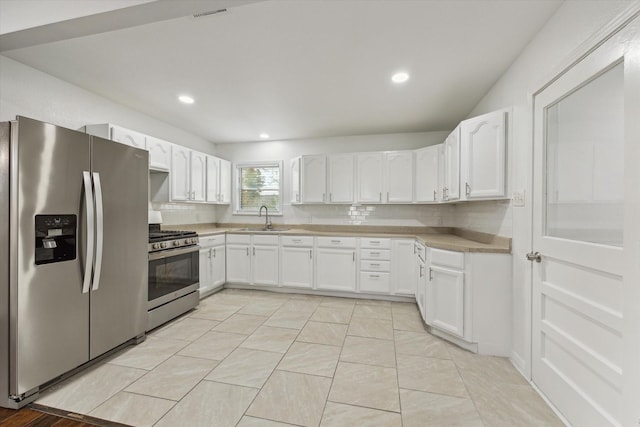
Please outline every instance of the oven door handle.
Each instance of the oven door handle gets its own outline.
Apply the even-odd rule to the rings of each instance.
[[[163,259],[174,256],[179,255],[187,254],[189,253],[198,252],[200,248],[199,246],[191,246],[187,248],[178,249],[174,249],[150,253],[148,258],[150,261],[155,260]]]

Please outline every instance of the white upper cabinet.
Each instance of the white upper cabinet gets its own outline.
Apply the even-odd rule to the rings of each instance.
[[[219,192],[219,204],[230,204],[231,200],[231,162],[224,159],[220,159],[220,163]]]
[[[380,152],[374,152],[372,153],[360,153],[356,154],[357,164],[357,188],[356,201],[362,203],[382,203],[383,181],[383,173],[384,153]]]
[[[396,152],[389,152],[385,153],[385,160],[384,179],[386,183],[385,191],[386,195],[385,201],[388,203],[410,203],[413,201],[414,165],[413,151],[400,151]]]
[[[506,166],[506,125],[507,113],[503,111],[497,111],[463,121],[460,125],[461,155],[461,183],[463,200],[497,198],[503,198],[506,194],[505,176]]]
[[[229,161],[212,156],[206,156],[206,202],[217,204],[230,204],[230,176],[231,170]]]
[[[290,192],[290,201],[293,205],[301,202],[300,187],[300,173],[301,157],[297,157],[290,160],[290,177],[291,181]]]
[[[308,156],[302,156],[301,173],[301,194],[303,203],[324,203],[326,200],[326,155],[310,155]]]
[[[329,191],[328,202],[333,203],[352,203],[354,200],[354,154],[340,154],[334,155],[328,157],[328,185]]]
[[[171,143],[160,139],[148,136],[146,138],[147,149],[149,152],[149,168],[152,170],[168,172],[170,170],[171,160]]]
[[[444,143],[444,181],[442,191],[442,197],[443,201],[449,201],[458,200],[460,197],[460,128],[456,127],[452,133],[447,137]]]
[[[206,175],[206,201],[210,203],[218,203],[220,195],[219,189],[220,177],[220,159],[216,157],[212,156],[207,156],[206,161],[206,166],[207,170]]]
[[[191,201],[205,201],[206,177],[206,155],[203,153],[191,151],[190,169],[191,191]]]
[[[415,151],[415,201],[423,203],[435,203],[441,200],[440,184],[439,180],[440,176],[440,163],[442,144],[426,147]]]
[[[172,145],[171,168],[170,174],[171,178],[171,201],[193,201],[200,202],[205,200],[206,178],[206,155],[177,145]]]
[[[173,145],[171,149],[171,194],[171,201],[185,201],[190,200],[190,150],[184,147],[176,145]]]
[[[111,134],[110,136],[112,140],[121,143],[134,147],[142,149],[146,149],[146,135],[127,129],[117,126],[111,125]]]

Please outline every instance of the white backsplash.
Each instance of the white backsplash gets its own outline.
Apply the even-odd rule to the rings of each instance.
[[[152,208],[161,212],[164,225],[196,224],[201,223],[216,223],[216,205],[188,203],[157,203],[153,202]]]
[[[451,222],[445,221],[444,225],[458,227],[486,233],[494,234],[506,237],[512,237],[513,231],[513,226],[512,209],[510,200],[500,200],[496,201],[477,201],[461,203],[450,205],[452,209],[450,218]]]
[[[439,226],[448,222],[451,215],[452,205],[323,205],[284,205],[282,216],[273,216],[271,221],[275,224],[317,224],[340,225],[374,225],[397,226]],[[260,218],[256,215],[233,215],[231,207],[218,205],[216,218],[218,223],[260,223],[264,221],[264,217]]]

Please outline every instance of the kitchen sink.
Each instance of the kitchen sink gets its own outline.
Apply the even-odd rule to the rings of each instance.
[[[290,229],[288,228],[277,228],[277,227],[266,229],[263,227],[258,227],[254,228],[244,228],[238,229],[238,231],[259,232],[267,232],[271,233],[276,232],[282,232],[287,231]]]

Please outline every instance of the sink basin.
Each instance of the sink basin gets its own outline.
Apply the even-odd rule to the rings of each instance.
[[[290,229],[288,228],[277,228],[277,227],[266,229],[263,227],[258,227],[254,228],[242,228],[237,231],[259,232],[266,232],[270,233],[277,232],[282,232],[287,231]]]

